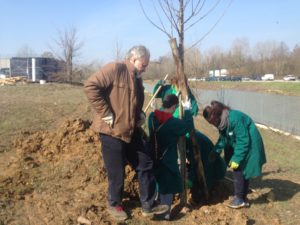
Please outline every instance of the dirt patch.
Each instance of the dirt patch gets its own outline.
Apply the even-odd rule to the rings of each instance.
[[[79,224],[78,219],[83,225],[85,219],[93,224],[116,224],[106,212],[106,200],[107,180],[97,135],[89,129],[91,122],[78,119],[64,121],[57,129],[50,131],[22,132],[13,144],[13,150],[0,155],[1,162],[0,189],[0,224],[10,225],[25,224],[37,225],[46,224]],[[225,205],[232,190],[232,183],[227,180],[218,183],[211,193],[212,197],[208,202],[191,206],[192,211],[185,213],[176,211],[179,205],[174,205],[173,219],[171,223],[154,218],[154,220],[146,219],[140,214],[140,205],[138,197],[138,186],[134,171],[127,165],[126,172],[124,204],[127,212],[130,216],[127,224],[206,224],[233,224],[237,225],[256,224],[281,224],[279,217],[275,214],[269,215],[267,211],[273,207],[271,190],[266,190],[255,192],[249,195],[250,200],[254,202],[260,200],[263,210],[252,205],[249,209],[235,210],[229,209]]]

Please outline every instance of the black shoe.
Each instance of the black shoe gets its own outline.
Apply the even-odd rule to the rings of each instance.
[[[243,199],[236,197],[227,205],[227,206],[234,209],[237,209],[245,207],[249,207],[249,203],[244,201]]]
[[[145,217],[151,217],[155,215],[158,215],[163,214],[167,212],[168,212],[169,208],[169,206],[167,205],[154,205],[153,207],[146,209],[147,208],[142,208],[142,215]]]

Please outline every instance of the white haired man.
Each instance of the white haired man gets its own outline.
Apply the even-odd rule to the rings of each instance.
[[[140,195],[140,199],[142,207],[142,214],[145,216],[151,216],[155,214],[163,214],[168,210],[168,206],[164,205],[156,205],[154,200],[156,195],[155,180],[152,169],[153,163],[151,153],[147,151],[143,142],[140,127],[145,121],[145,115],[142,109],[144,102],[144,89],[141,74],[145,71],[150,59],[150,51],[144,46],[141,45],[132,47],[128,52],[125,62],[113,62],[106,65],[88,79],[85,84],[85,92],[90,103],[95,111],[95,114],[92,125],[92,129],[99,133],[103,158],[108,177],[108,203],[107,210],[116,220],[123,220],[127,219],[127,215],[122,206],[122,197],[124,186],[124,169],[127,162],[134,168],[138,176]]]

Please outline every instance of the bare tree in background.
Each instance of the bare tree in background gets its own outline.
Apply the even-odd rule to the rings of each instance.
[[[148,66],[146,71],[144,75],[143,73],[143,77],[147,79],[159,79],[165,75],[166,74],[174,74],[175,72],[174,64],[173,59],[171,55],[164,55],[166,56],[159,57],[159,59],[155,61],[151,61]]]
[[[198,48],[194,47],[190,49],[186,52],[185,57],[185,73],[191,76],[196,78],[199,74],[203,73],[203,71],[201,67],[202,56],[200,51]]]
[[[260,68],[259,73],[261,74],[268,73],[272,73],[273,69],[269,62],[271,61],[272,57],[276,44],[276,42],[272,41],[265,41],[263,42],[259,42],[255,45],[254,52],[255,57],[257,58],[260,64]]]
[[[300,75],[300,63],[299,65],[300,59],[300,45],[296,45],[293,50],[291,54],[289,67],[289,72],[291,73]],[[300,76],[297,78],[300,79]]]
[[[124,60],[124,54],[122,50],[122,44],[118,41],[116,41],[114,48],[115,51],[114,54],[115,61],[120,61]]]
[[[249,43],[248,39],[244,38],[240,39],[236,39],[233,43],[230,52],[230,58],[232,63],[230,67],[231,69],[231,73],[234,74],[245,74],[245,71],[243,71],[243,67],[248,57],[248,53],[250,50]]]
[[[276,76],[283,74],[287,69],[286,67],[289,55],[289,49],[287,45],[283,42],[281,42],[275,46],[272,52],[272,59],[270,63],[275,72],[274,72]]]
[[[46,51],[42,53],[41,56],[41,57],[48,58],[54,58],[54,56],[52,52]]]
[[[59,58],[65,62],[65,69],[67,77],[68,82],[72,82],[73,68],[74,59],[79,56],[79,52],[83,45],[83,42],[78,40],[78,33],[76,29],[77,28],[72,27],[71,28],[63,30],[64,31],[58,31],[58,37],[55,41],[56,45],[59,47],[61,52],[57,54]]]

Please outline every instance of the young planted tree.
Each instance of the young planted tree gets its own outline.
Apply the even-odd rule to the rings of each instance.
[[[182,98],[187,98],[189,89],[184,68],[184,58],[185,47],[184,43],[185,37],[185,32],[194,26],[200,21],[209,15],[218,5],[222,1],[216,0],[215,3],[207,8],[205,7],[207,2],[206,0],[180,0],[176,1],[170,0],[162,0],[152,1],[154,10],[158,19],[157,24],[148,14],[149,10],[146,11],[144,6],[142,0],[139,0],[140,5],[145,16],[152,25],[161,31],[167,36],[176,67],[176,73],[179,83],[179,88]],[[181,161],[181,171],[185,181],[185,141],[184,137],[179,142],[180,155]],[[201,161],[201,155],[199,154],[196,157],[199,175],[198,175],[204,185],[204,191],[208,197],[202,162]],[[192,47],[198,44],[206,36],[210,33],[224,15],[225,11],[224,11],[217,21],[207,33],[197,41],[190,46]],[[192,139],[194,146],[194,150],[197,146],[198,150],[194,151],[195,153],[200,153],[194,134],[192,133]],[[183,204],[186,204],[186,193],[184,190],[181,200]],[[231,4],[232,0],[229,0],[229,5]],[[168,26],[170,29],[166,30]],[[203,12],[206,8],[206,12]]]

